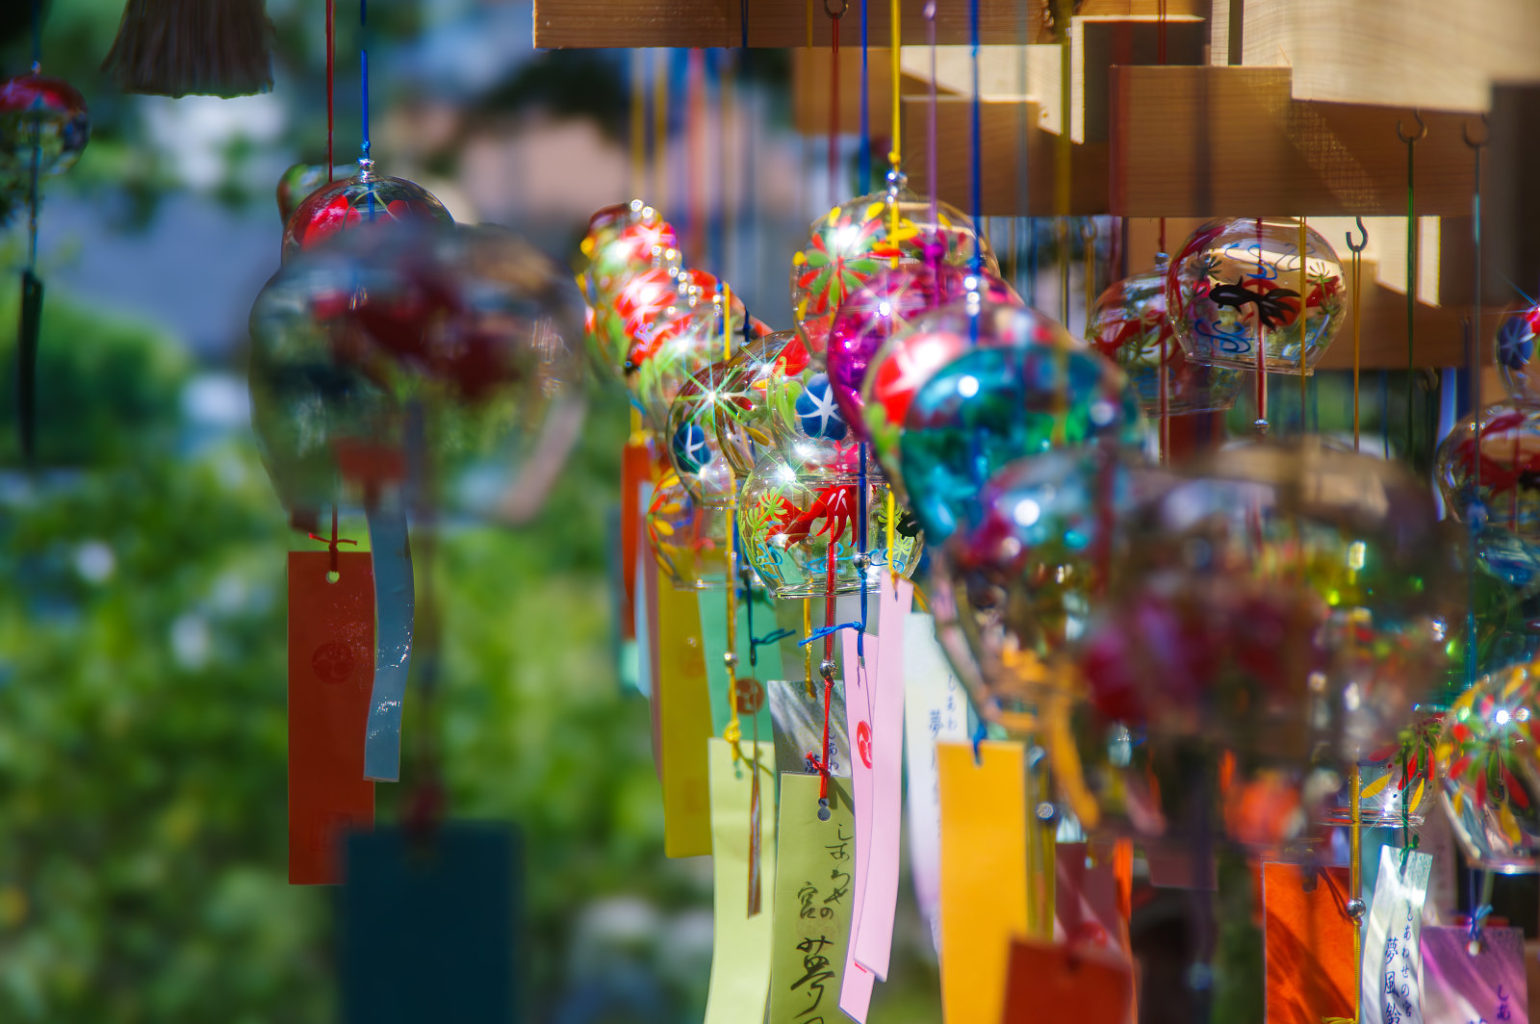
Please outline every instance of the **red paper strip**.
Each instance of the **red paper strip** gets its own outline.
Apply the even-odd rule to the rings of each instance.
[[[1319,1024],[1324,1017],[1355,1018],[1355,975],[1352,952],[1354,926],[1346,911],[1350,883],[1348,868],[1327,868],[1309,872],[1294,864],[1268,863],[1263,865],[1263,883],[1266,973],[1266,1024]]]
[[[334,884],[340,880],[340,838],[346,829],[371,826],[374,818],[374,783],[364,778],[364,747],[374,664],[374,586],[369,552],[290,552],[288,567],[289,591],[289,879],[292,884]],[[335,583],[327,580],[333,563],[339,574]]]
[[[1043,943],[1017,939],[1011,945],[1002,1024],[1123,1024],[1129,1012],[1132,984],[1128,963],[1117,953],[1106,950]]]
[[[629,440],[623,448],[620,517],[622,592],[623,597],[621,623],[623,640],[635,640],[637,625],[632,614],[636,607],[637,563],[641,517],[640,494],[642,487],[650,481],[651,462],[647,444],[643,441]]]

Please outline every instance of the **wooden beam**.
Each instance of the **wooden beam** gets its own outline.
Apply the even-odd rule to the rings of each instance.
[[[1044,216],[1055,215],[1055,151],[1061,137],[1037,128],[1038,114],[1035,102],[984,100],[980,106],[982,212],[987,215]],[[938,198],[970,211],[973,161],[970,99],[941,96],[938,100],[936,159]],[[1070,215],[1107,212],[1108,145],[1104,143],[1071,143]],[[923,194],[931,190],[927,163],[931,146],[928,97],[905,97],[902,102],[904,168],[914,189]],[[1017,170],[1027,168],[1027,179],[1023,183]],[[1026,204],[1021,202],[1025,184]]]
[[[832,50],[825,48],[796,48],[791,51],[791,75],[793,120],[796,130],[803,135],[825,136],[830,128],[830,105],[832,90]],[[870,129],[873,139],[886,139],[890,134],[891,80],[888,49],[873,47],[868,52],[868,70]],[[860,95],[861,51],[857,48],[839,50],[838,132],[851,134],[860,132]],[[911,87],[919,88],[922,84],[910,82]]]
[[[1249,66],[1289,66],[1293,69],[1292,92],[1294,98],[1433,110],[1476,112],[1488,110],[1490,88],[1497,82],[1540,82],[1540,2],[1525,0],[1394,0],[1245,0],[1243,63]]]
[[[1109,68],[1115,64],[1157,64],[1162,29],[1156,17],[1074,17],[1070,32],[1071,87],[1070,108],[1071,134],[1075,141],[1104,141],[1108,138]],[[1039,127],[1057,133],[1061,127],[1060,45],[1036,45],[984,48],[979,57],[979,94],[986,99],[1009,100],[1027,98],[1039,103]],[[1169,16],[1164,30],[1167,65],[1198,65],[1204,63],[1208,29],[1200,18]],[[937,89],[956,95],[973,95],[973,61],[971,46],[938,46],[935,56]],[[900,62],[905,73],[928,83],[932,57],[929,47],[905,47]]]
[[[542,48],[737,47],[743,44],[739,4],[733,0],[534,0],[534,46]],[[747,45],[758,48],[830,47],[833,35],[829,10],[841,11],[840,32],[842,46],[859,45],[861,18],[860,0],[813,0],[811,20],[805,0],[753,0],[749,7]],[[1046,0],[980,0],[980,38],[984,44],[1016,45],[1042,41]],[[965,3],[936,3],[936,40],[943,44],[967,44],[971,40],[968,7]],[[1085,16],[1152,17],[1159,15],[1160,0],[1082,0],[1078,13]],[[928,27],[923,13],[927,0],[901,0],[902,39],[914,44],[926,39]],[[889,4],[883,0],[867,0],[867,32],[870,43],[890,43]],[[1168,0],[1167,17],[1203,16],[1208,0]]]
[[[1416,131],[1411,110],[1292,100],[1288,68],[1184,67],[1113,67],[1110,209],[1126,216],[1200,216],[1393,215],[1406,212],[1406,148],[1396,134],[1397,123]],[[1424,113],[1429,134],[1415,146],[1417,211],[1420,215],[1453,215],[1468,212],[1473,181],[1472,162],[1461,137],[1462,115]]]
[[[536,48],[652,47],[739,47],[743,41],[738,3],[733,0],[536,0],[534,10]],[[839,26],[841,46],[860,46],[861,8],[860,0],[814,0],[810,11],[804,0],[757,0],[749,5],[748,46],[760,48],[829,47],[833,38],[831,10],[842,13]],[[1024,22],[1034,32],[1041,23],[1044,0],[1026,0],[1026,4],[1009,0],[980,0],[980,30],[982,41],[992,44],[1020,43]],[[943,43],[962,44],[970,41],[968,6],[962,4],[937,4],[936,37]],[[883,0],[867,0],[868,42],[887,44],[890,40],[889,4]],[[902,36],[912,42],[925,40],[924,0],[901,0]]]
[[[1540,118],[1540,87],[1529,85],[1495,87],[1488,130],[1490,142],[1484,154],[1489,170],[1484,198],[1487,213],[1483,218],[1486,262],[1483,269],[1487,280],[1502,281],[1508,302],[1519,302],[1518,290],[1540,298],[1540,189],[1536,188],[1536,168],[1540,166],[1540,134],[1535,127]],[[1479,126],[1472,135],[1478,142],[1481,136]]]

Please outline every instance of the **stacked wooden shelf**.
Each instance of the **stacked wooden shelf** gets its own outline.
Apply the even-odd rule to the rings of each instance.
[[[1405,289],[1414,287],[1419,365],[1460,364],[1464,326],[1472,304],[1470,216],[1476,183],[1474,142],[1482,142],[1487,304],[1506,306],[1521,282],[1532,294],[1540,284],[1540,197],[1529,183],[1540,154],[1540,8],[1536,0],[1401,0],[1389,7],[1381,0],[1169,0],[1160,24],[1158,0],[1081,0],[1057,39],[1050,27],[1049,0],[979,0],[982,51],[979,69],[981,210],[995,216],[1112,215],[1138,219],[1253,216],[1393,218],[1403,237],[1407,204],[1407,136],[1420,136],[1413,150],[1416,214],[1441,220],[1419,232],[1424,240],[1415,282],[1409,285],[1392,223],[1378,225],[1366,268],[1363,324],[1364,366],[1405,367]],[[860,21],[864,9],[870,43],[889,40],[888,4],[879,0],[813,0],[750,0],[747,32],[733,0],[536,0],[536,46],[748,46],[794,48],[794,108],[799,129],[821,135],[830,125],[830,40],[841,8],[840,131],[857,131]],[[911,185],[965,208],[971,205],[973,70],[967,4],[939,2],[936,17],[937,51],[906,44],[901,56],[902,154]],[[869,55],[873,142],[886,148],[890,89],[886,51]],[[901,0],[905,43],[925,39],[924,0]],[[933,58],[937,135],[929,133]],[[929,181],[927,155],[935,148],[936,181]],[[1339,235],[1327,235],[1346,259]]]

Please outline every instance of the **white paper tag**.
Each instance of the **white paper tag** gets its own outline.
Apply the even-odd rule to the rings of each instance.
[[[1417,850],[1406,855],[1405,870],[1401,866],[1402,850],[1386,846],[1381,849],[1376,885],[1364,931],[1360,996],[1361,1024],[1422,1024],[1421,973],[1421,939],[1422,915],[1433,858]]]
[[[908,775],[906,804],[911,868],[918,907],[931,932],[934,948],[940,950],[939,905],[940,800],[936,752],[936,741],[959,742],[968,740],[967,700],[960,684],[952,673],[936,640],[931,615],[911,612],[904,634],[904,661],[906,764]]]

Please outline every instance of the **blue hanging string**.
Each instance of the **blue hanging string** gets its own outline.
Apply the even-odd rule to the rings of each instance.
[[[751,667],[757,666],[757,649],[762,646],[771,645],[796,634],[794,629],[777,629],[764,636],[755,636],[753,616],[756,597],[752,584],[752,572],[743,560],[741,535],[735,520],[733,524],[733,544],[735,555],[735,563],[738,567],[739,579],[737,586],[738,599],[744,603],[746,610],[746,628],[749,635],[749,662]]]
[[[972,213],[975,229],[972,269],[975,276],[982,271],[981,172],[981,128],[979,0],[970,0],[970,34],[972,65],[972,88],[973,94],[971,108],[972,146],[971,189]]]
[[[33,75],[39,73],[41,65],[41,19],[41,0],[32,0],[30,9],[31,27],[31,63]]]
[[[873,188],[872,169],[872,155],[870,139],[869,57],[868,38],[868,0],[862,0],[861,9],[861,71],[860,94],[860,186],[856,191],[860,194],[867,194]]]
[[[867,518],[868,514],[867,501],[867,445],[863,441],[858,448],[859,463],[858,476],[858,547],[859,557],[857,562],[860,579],[860,629],[857,634],[857,650],[858,658],[864,659],[864,639],[868,624],[868,578],[866,561],[867,549]]]
[[[369,88],[367,38],[367,0],[360,0],[360,78],[361,100],[361,159],[371,159],[369,103]]]

